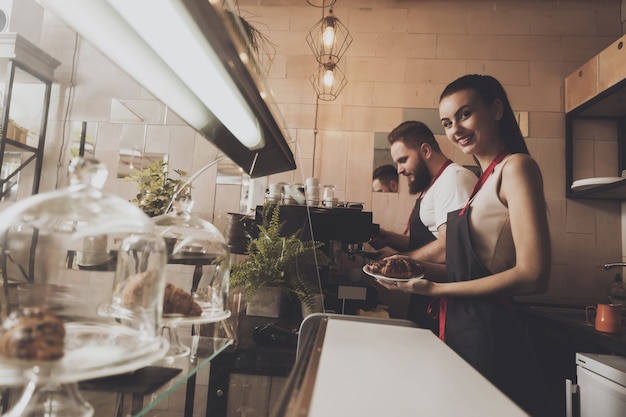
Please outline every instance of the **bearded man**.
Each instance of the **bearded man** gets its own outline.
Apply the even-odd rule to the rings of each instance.
[[[445,246],[447,213],[464,207],[478,179],[473,172],[449,159],[441,150],[431,129],[420,121],[406,121],[399,125],[389,133],[390,153],[397,166],[397,173],[408,177],[409,193],[417,196],[414,208],[411,214],[404,235],[383,229],[368,242],[375,249],[390,248],[397,253],[409,256],[418,261],[437,263],[445,263]],[[424,326],[432,327],[432,323],[413,317],[418,296],[412,295],[409,311],[409,318]],[[424,300],[418,304],[424,305]],[[420,315],[426,314],[420,310]]]

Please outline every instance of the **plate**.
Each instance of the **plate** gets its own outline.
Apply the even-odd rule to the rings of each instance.
[[[231,313],[228,309],[225,311],[215,313],[211,312],[204,312],[199,316],[185,316],[173,314],[169,315],[163,315],[162,319],[162,323],[166,325],[170,325],[199,324],[205,324],[212,323],[224,320],[230,317]]]
[[[0,355],[0,385],[23,385],[36,376],[43,381],[48,380],[57,383],[69,383],[89,379],[130,372],[149,365],[165,356],[169,347],[169,342],[162,337],[148,338],[141,332],[122,325],[102,323],[72,322],[65,324],[66,333],[65,338],[64,355],[61,359],[54,361],[32,361],[9,359]]]
[[[624,178],[620,177],[597,177],[591,178],[581,179],[577,180],[572,183],[571,189],[581,191],[594,186],[610,184],[624,180]]]
[[[404,282],[408,281],[412,279],[419,279],[424,278],[424,274],[419,275],[409,278],[395,278],[377,274],[374,273],[369,270],[369,265],[365,265],[363,268],[363,272],[364,272],[369,275],[378,280],[380,280],[390,282]]]

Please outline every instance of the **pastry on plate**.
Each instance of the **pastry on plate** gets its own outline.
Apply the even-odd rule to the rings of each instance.
[[[12,312],[4,321],[0,330],[0,354],[12,359],[47,361],[59,359],[64,356],[64,344],[65,330],[63,322],[57,315],[42,308],[32,307]]]
[[[408,258],[396,257],[390,257],[369,264],[368,268],[371,273],[383,276],[390,278],[407,279],[420,276],[424,274],[424,269],[422,265]]]

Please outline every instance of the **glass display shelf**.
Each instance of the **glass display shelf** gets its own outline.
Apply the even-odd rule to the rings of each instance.
[[[92,398],[99,393],[116,393],[121,396],[130,395],[130,416],[135,417],[145,416],[158,404],[180,388],[183,384],[188,383],[187,392],[193,394],[185,396],[192,408],[196,373],[207,365],[218,355],[233,343],[233,339],[199,336],[180,336],[181,340],[191,347],[191,353],[185,357],[173,358],[164,358],[153,363],[148,367],[142,368],[130,373],[82,381],[78,385],[81,392],[86,393]],[[95,416],[99,416],[97,408]],[[2,404],[5,408],[8,404]]]
[[[192,336],[180,336],[181,339],[186,345],[191,346],[191,352],[188,356],[170,359],[168,358],[157,361],[152,366],[156,367],[180,369],[180,372],[150,395],[150,400],[144,404],[144,395],[137,396],[133,395],[131,402],[131,416],[136,417],[146,416],[155,406],[174,392],[184,384],[189,383],[192,378],[195,387],[195,376],[197,372],[208,364],[218,355],[234,342],[232,339],[214,337]],[[193,401],[193,398],[187,398],[186,401]]]

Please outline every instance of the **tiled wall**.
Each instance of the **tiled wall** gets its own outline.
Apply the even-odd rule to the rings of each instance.
[[[337,184],[337,193],[349,200],[363,200],[381,226],[402,231],[414,200],[406,194],[406,183],[402,181],[400,195],[362,194],[369,186],[373,132],[387,132],[402,121],[402,108],[437,108],[438,95],[448,82],[466,73],[487,73],[495,76],[505,85],[514,109],[529,113],[529,135],[527,143],[543,172],[553,246],[553,272],[548,297],[578,299],[603,298],[615,271],[606,272],[598,266],[610,260],[622,261],[621,206],[619,202],[565,200],[565,185],[563,79],[623,34],[620,19],[620,1],[579,2],[575,1],[521,2],[491,1],[338,1],[334,11],[355,38],[340,65],[346,74],[349,83],[335,102],[319,102],[317,124],[315,94],[307,81],[317,64],[303,41],[307,33],[320,16],[320,10],[307,5],[277,0],[241,0],[240,5],[254,20],[266,24],[268,33],[276,45],[277,53],[270,82],[300,148],[306,174],[313,172],[324,182]],[[593,157],[596,174],[615,171],[615,154],[601,144],[615,143],[616,133],[604,127],[590,126],[576,139],[603,138]],[[446,153],[460,163],[473,163],[449,145],[445,137],[438,138]],[[582,170],[591,165],[591,152],[577,153],[576,166]],[[275,176],[285,181],[298,181],[300,173]],[[314,127],[319,130],[313,155]]]
[[[260,180],[271,182],[300,182],[314,174],[322,184],[335,184],[339,199],[364,202],[366,209],[374,211],[374,221],[397,231],[402,230],[413,203],[402,180],[400,195],[370,193],[374,132],[387,132],[403,120],[403,108],[437,108],[438,94],[449,81],[468,72],[489,73],[503,81],[515,110],[529,113],[529,148],[543,170],[553,244],[553,271],[549,296],[579,298],[602,297],[613,275],[598,268],[603,263],[622,259],[620,219],[622,210],[619,202],[566,200],[564,196],[564,141],[563,78],[622,35],[619,0],[583,1],[427,1],[339,0],[333,12],[346,25],[355,39],[340,64],[349,82],[336,101],[317,101],[309,79],[317,65],[304,38],[323,12],[303,1],[277,0],[239,0],[242,14],[267,35],[276,48],[268,80],[283,114],[299,169]],[[122,100],[160,123],[149,125],[146,151],[170,153],[171,167],[193,172],[216,158],[217,150],[160,105],[145,91],[50,14],[45,13],[41,47],[63,63],[57,71],[45,155],[42,191],[66,184],[68,120],[97,123],[96,156],[114,170],[118,158],[119,140],[124,124],[111,119],[111,99]],[[216,184],[215,166],[195,180],[195,211],[224,229],[228,212],[239,211],[239,186]],[[110,177],[107,190],[132,199],[135,185]],[[454,149],[443,136],[438,139],[448,155],[463,164],[472,161]],[[600,150],[594,155],[597,172],[611,164]],[[580,152],[576,160],[586,170],[589,152]],[[588,137],[596,137],[604,132],[591,125]]]

